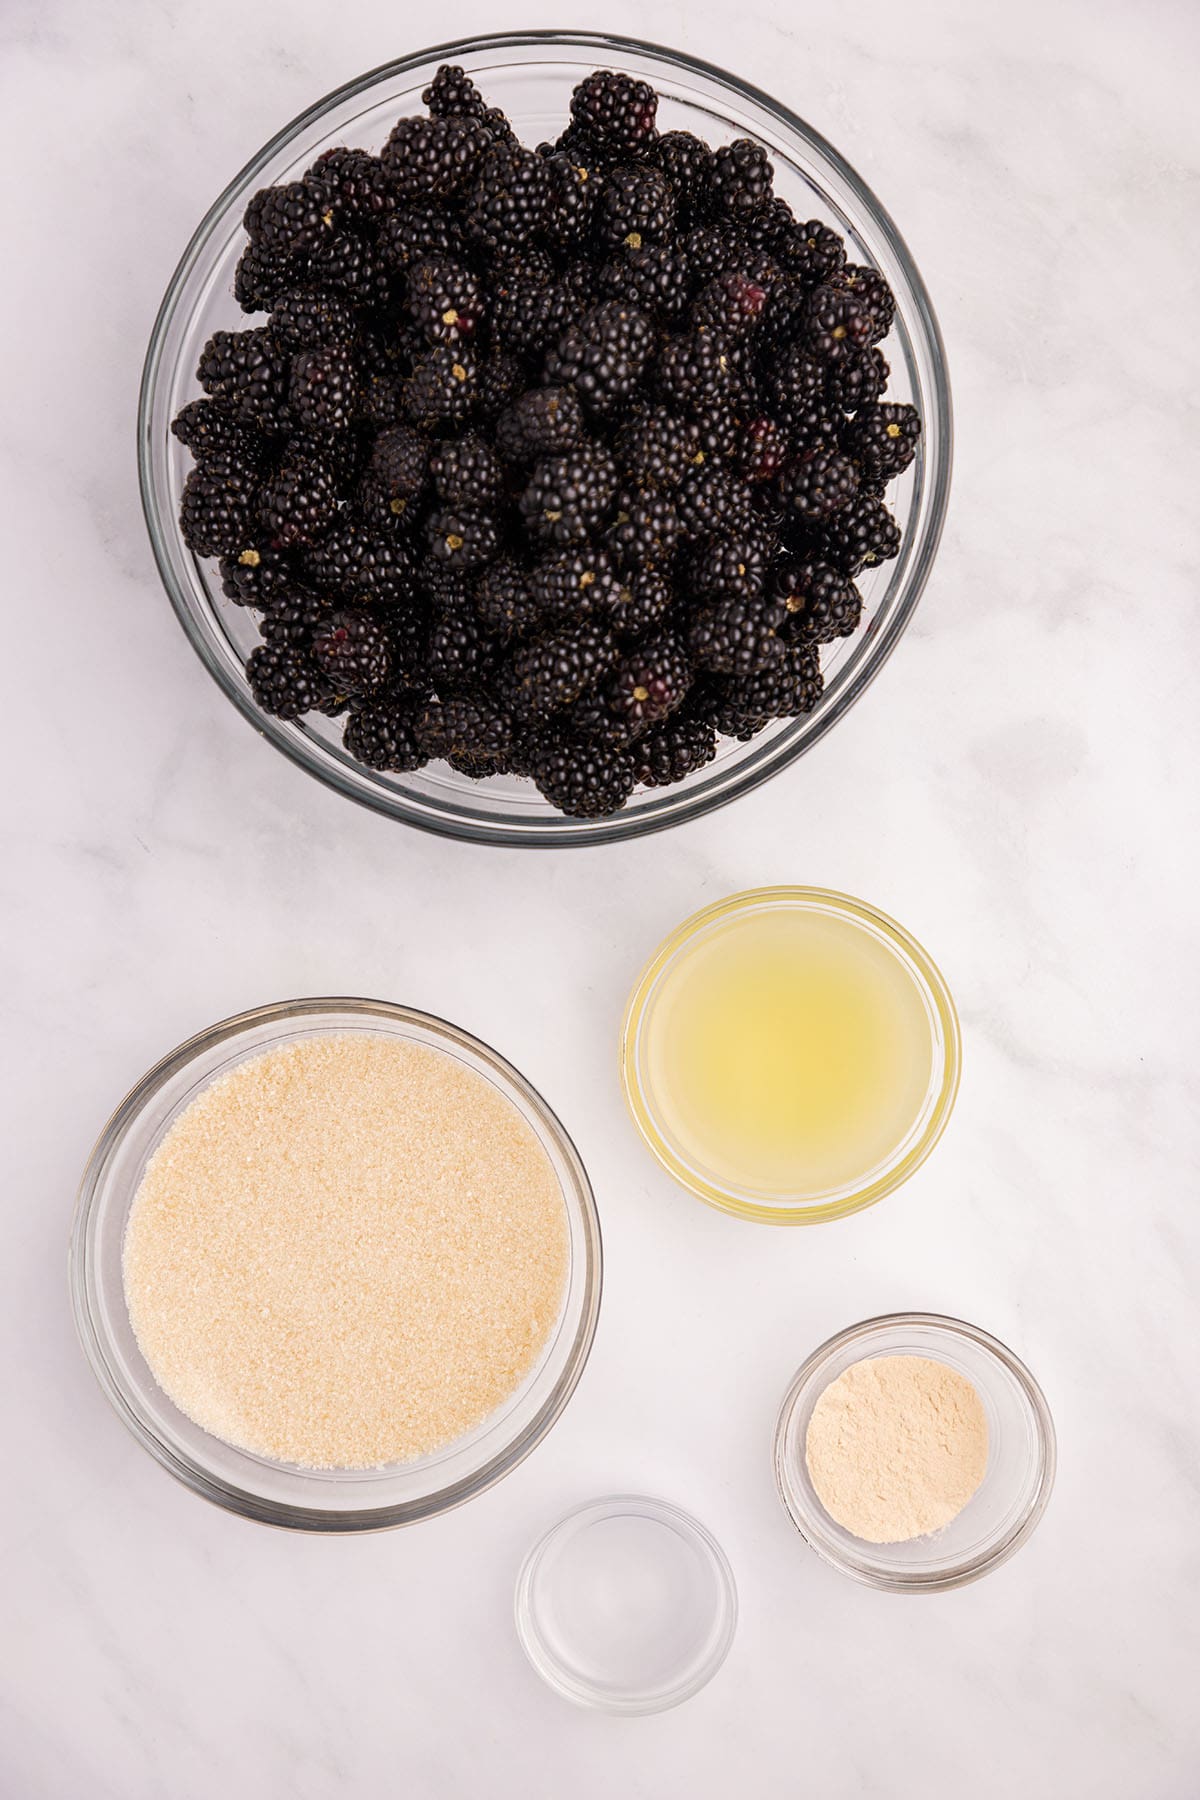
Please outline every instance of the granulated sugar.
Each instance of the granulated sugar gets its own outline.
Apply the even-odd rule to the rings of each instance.
[[[815,1491],[826,1511],[847,1530],[870,1543],[887,1544],[910,1540],[944,1528],[961,1511],[982,1483],[987,1467],[989,1426],[979,1393],[967,1378],[938,1360],[909,1355],[894,1355],[862,1360],[843,1371],[817,1398],[806,1433],[806,1463]]]
[[[130,1212],[124,1248],[125,1293],[133,1330],[150,1369],[168,1396],[200,1427],[240,1448],[306,1466],[360,1468],[419,1457],[472,1429],[516,1390],[537,1360],[557,1320],[567,1277],[569,1249],[565,1205],[548,1156],[513,1104],[482,1077],[444,1053],[375,1032],[304,1038],[244,1062],[206,1088],[180,1115],[151,1159]]]

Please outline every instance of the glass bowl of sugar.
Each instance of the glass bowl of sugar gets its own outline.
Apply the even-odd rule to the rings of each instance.
[[[162,1059],[122,1102],[99,1139],[82,1180],[70,1251],[71,1292],[80,1339],[105,1395],[142,1446],[194,1492],[244,1517],[295,1529],[351,1533],[410,1523],[447,1510],[489,1487],[530,1453],[564,1409],[591,1350],[601,1291],[602,1244],[592,1188],[571,1139],[539,1093],[494,1050],[449,1023],[397,1005],[363,999],[305,999],[261,1007],[212,1026]]]

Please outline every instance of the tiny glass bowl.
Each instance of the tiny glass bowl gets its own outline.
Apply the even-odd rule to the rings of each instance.
[[[836,1335],[814,1352],[795,1375],[780,1411],[774,1442],[775,1478],[780,1498],[802,1537],[827,1563],[854,1579],[877,1589],[905,1593],[928,1593],[963,1586],[1004,1563],[1028,1539],[1043,1514],[1052,1489],[1056,1463],[1056,1441],[1052,1419],[1042,1391],[1025,1365],[1002,1343],[975,1326],[941,1315],[905,1313],[869,1319]],[[972,1382],[985,1409],[989,1434],[987,1467],[982,1484],[963,1510],[940,1532],[894,1544],[873,1545],[847,1531],[830,1516],[815,1493],[804,1453],[809,1422],[821,1393],[850,1366],[871,1357],[914,1355],[942,1362]]]
[[[69,1273],[75,1320],[86,1355],[109,1401],[141,1445],[191,1490],[241,1516],[284,1527],[337,1534],[405,1525],[447,1510],[485,1490],[523,1460],[557,1420],[579,1380],[593,1341],[601,1295],[602,1263],[600,1228],[591,1185],[569,1136],[536,1090],[495,1051],[456,1027],[429,1015],[385,1002],[350,998],[312,998],[263,1006],[214,1025],[176,1049],[145,1075],[113,1115],[95,1147],[81,1183],[70,1248]],[[569,1271],[558,1322],[538,1361],[514,1394],[474,1430],[424,1457],[379,1468],[316,1470],[279,1462],[229,1446],[188,1419],[160,1388],[138,1347],[127,1312],[121,1264],[126,1221],[149,1159],[173,1123],[203,1088],[244,1060],[304,1037],[378,1032],[445,1053],[485,1079],[510,1101],[542,1146],[560,1186],[569,1234]]]
[[[942,1135],[952,1113],[960,1080],[961,1042],[957,1012],[943,976],[926,952],[896,921],[862,901],[834,891],[802,886],[778,886],[737,893],[691,916],[663,941],[640,975],[627,1006],[622,1032],[621,1073],[626,1100],[635,1124],[652,1153],[672,1177],[700,1199],[733,1215],[758,1222],[790,1225],[820,1223],[844,1217],[875,1203],[907,1180],[928,1157]],[[920,996],[929,1032],[930,1078],[918,1115],[886,1160],[852,1183],[819,1192],[777,1191],[734,1185],[711,1168],[698,1164],[672,1131],[653,1087],[648,1046],[656,1002],[679,960],[730,923],[755,912],[814,912],[855,926],[893,956]]]
[[[600,843],[634,837],[694,818],[747,792],[794,761],[836,724],[879,672],[909,622],[932,567],[945,517],[951,473],[951,404],[943,344],[928,293],[910,252],[880,201],[837,151],[789,108],[726,72],[673,50],[601,34],[531,31],[478,37],[423,50],[373,70],[323,98],[281,130],[224,189],[197,228],[167,289],[149,343],[141,389],[137,446],[142,502],[161,578],[189,641],[227,697],[276,749],[336,791],[399,821],[455,837],[508,845],[541,846]],[[916,405],[923,427],[915,460],[886,496],[904,535],[897,559],[865,570],[858,579],[864,613],[857,633],[822,648],[824,693],[813,713],[772,724],[748,743],[722,738],[714,761],[674,787],[637,790],[618,814],[595,820],[567,818],[545,802],[531,781],[505,775],[476,782],[438,761],[412,774],[376,773],[356,761],[342,746],[343,721],[310,714],[295,722],[280,721],[258,708],[244,674],[245,658],[259,640],[254,615],[223,597],[215,561],[198,559],[184,545],[178,524],[179,502],[191,460],[168,428],[182,406],[199,395],[195,373],[200,352],[212,332],[261,325],[262,317],[241,312],[231,293],[246,203],[258,187],[296,179],[326,148],[345,143],[378,151],[399,117],[421,112],[420,94],[444,61],[462,65],[530,146],[558,135],[567,121],[572,88],[598,65],[648,81],[660,92],[659,128],[690,130],[718,145],[748,136],[772,154],[776,189],[803,219],[819,216],[844,236],[850,261],[878,268],[896,295],[896,319],[883,348],[892,372],[886,398]]]

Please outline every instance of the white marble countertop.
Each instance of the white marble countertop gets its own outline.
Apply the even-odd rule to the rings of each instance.
[[[0,125],[7,163],[2,472],[8,743],[2,894],[7,1174],[0,1197],[4,1594],[0,1632],[0,1800],[666,1799],[1192,1800],[1200,1790],[1200,1596],[1195,819],[1184,829],[1197,756],[1196,484],[1185,465],[1196,392],[1197,13],[1189,3],[960,6],[945,0],[784,10],[764,0],[611,0],[568,21],[676,43],[779,93],[843,148],[901,223],[940,311],[955,389],[959,449],[948,536],[914,626],[869,696],[811,757],[728,811],[649,842],[537,859],[422,837],[339,801],[254,737],[199,667],[160,590],[137,505],[132,443],[138,371],[155,306],[185,238],[216,190],[281,123],[339,81],[428,39],[563,18],[546,0],[471,0],[424,20],[396,6],[202,0],[8,0],[0,17]],[[160,1053],[217,1016],[299,992],[380,994],[440,1011],[497,1044],[540,1085],[574,1133],[597,1186],[607,1239],[607,1290],[594,1356],[567,1414],[532,1458],[486,1497],[422,1528],[347,1542],[271,1533],[204,1506],[143,1455],[106,1406],[75,1344],[63,1256],[74,1187],[94,1135],[118,1097]],[[644,952],[682,915],[728,890],[794,879],[860,892],[909,925],[946,969],[965,1021],[965,1084],[947,1139],[913,1182],[885,1205],[834,1227],[774,1235],[702,1208],[657,1173],[627,1125],[612,1068],[619,1003]],[[1041,1528],[1013,1562],[971,1589],[920,1602],[861,1591],[807,1554],[774,1498],[767,1455],[775,1407],[795,1364],[828,1333],[870,1313],[913,1306],[964,1315],[1009,1341],[1044,1383],[1060,1432],[1059,1486]],[[512,1577],[530,1539],[574,1502],[614,1488],[662,1494],[694,1509],[726,1546],[740,1583],[741,1629],[718,1679],[675,1713],[630,1722],[576,1711],[538,1683],[512,1635]]]

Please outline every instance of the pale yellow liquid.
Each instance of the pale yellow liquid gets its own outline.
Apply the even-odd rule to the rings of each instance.
[[[808,910],[779,908],[733,915],[681,952],[661,981],[644,1022],[645,1090],[661,1134],[690,1165],[723,1185],[764,1195],[821,1195],[861,1183],[890,1158],[923,1113],[933,1072],[934,1041],[928,1006],[918,982],[892,949],[854,920]]]

